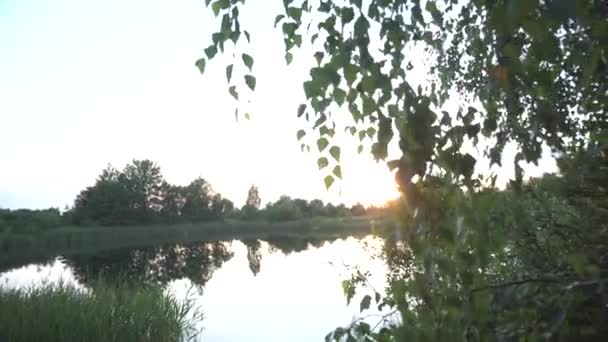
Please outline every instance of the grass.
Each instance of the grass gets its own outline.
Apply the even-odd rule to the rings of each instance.
[[[26,289],[0,289],[0,341],[62,342],[79,341],[167,341],[181,341],[190,336],[196,334],[195,324],[201,316],[194,308],[194,302],[188,298],[181,301],[157,287],[133,287],[126,284],[111,284],[99,281],[93,290],[80,289],[64,284],[55,285],[47,284]]]
[[[64,227],[37,234],[0,234],[0,271],[35,262],[39,262],[58,255],[94,254],[108,249],[139,247],[170,243],[188,243],[208,240],[261,239],[276,237],[291,237],[304,238],[308,237],[325,238],[334,238],[347,236],[356,233],[368,234],[376,232],[376,228],[386,226],[388,220],[363,216],[344,218],[316,218],[274,223],[259,221],[229,221],[192,224],[104,227]]]

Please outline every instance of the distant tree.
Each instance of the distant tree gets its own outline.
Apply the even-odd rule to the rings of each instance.
[[[293,204],[299,209],[303,216],[308,217],[313,216],[311,215],[310,206],[307,200],[299,198],[297,198],[293,200]]]
[[[325,208],[325,215],[331,217],[336,217],[337,215],[338,210],[337,210],[336,206],[331,203],[327,203],[326,207]]]
[[[336,216],[339,217],[345,217],[350,216],[350,212],[348,208],[343,204],[340,204],[336,207],[337,211]]]
[[[279,200],[274,203],[268,205],[266,211],[266,216],[269,221],[273,222],[294,220],[302,218],[303,215],[300,209],[290,197],[282,195]]]
[[[227,216],[231,214],[234,209],[234,205],[232,201],[222,197],[222,194],[217,193],[212,197],[211,209],[213,218],[222,218]]]
[[[304,217],[311,217],[312,215],[311,209],[309,204],[307,200],[298,198],[297,198],[293,200],[294,204],[300,211]]]
[[[172,185],[166,182],[161,185],[161,212],[160,212],[162,220],[173,223],[178,221],[181,219],[182,211],[184,207],[186,201],[184,187]]]
[[[350,210],[353,216],[362,216],[367,214],[365,207],[362,204],[358,203],[357,203],[351,207]]]
[[[0,233],[4,232],[20,234],[21,233],[37,233],[35,232],[56,228],[66,224],[65,218],[61,214],[59,210],[55,208],[48,208],[50,209],[38,210],[20,209],[16,210],[4,209],[0,209]]]
[[[131,224],[137,222],[136,211],[133,205],[138,199],[137,195],[125,184],[124,179],[113,167],[109,166],[101,172],[101,174],[94,185],[83,190],[75,199],[72,217],[75,224],[81,225],[95,223],[104,225]]]
[[[253,218],[258,216],[258,212],[261,204],[261,200],[257,186],[252,185],[249,190],[245,205],[242,210],[242,214],[244,218],[248,219]]]
[[[193,181],[187,186],[184,189],[185,202],[182,210],[182,214],[187,220],[196,221],[205,221],[212,218],[212,211],[211,209],[212,199],[214,195],[211,185],[205,180],[199,177]]]
[[[102,171],[95,184],[82,191],[76,198],[74,206],[69,215],[77,225],[85,225],[93,223],[105,225],[117,225],[158,222],[176,223],[181,222],[197,222],[218,219],[230,214],[234,211],[234,205],[230,200],[223,198],[221,194],[215,192],[207,181],[202,178],[197,178],[186,186],[173,185],[163,180],[160,168],[150,160],[135,160],[124,168],[122,173],[110,165]]]
[[[147,160],[134,160],[126,166],[122,174],[119,176],[127,188],[133,193],[134,199],[133,207],[139,212],[141,219],[148,221],[156,213],[160,211],[161,207],[160,192],[163,179],[160,168],[158,165],[151,161]]]
[[[223,213],[222,211],[223,216],[228,216],[232,215],[235,209],[234,203],[230,200],[226,198],[223,198],[222,201]]]
[[[322,201],[318,199],[315,199],[310,202],[310,206],[311,216],[322,216],[326,214],[325,206],[323,202],[324,201]]]
[[[248,192],[247,200],[246,201],[246,205],[250,207],[255,207],[253,208],[259,209],[261,204],[261,199],[259,195],[259,191],[257,187],[258,186],[252,185]]]

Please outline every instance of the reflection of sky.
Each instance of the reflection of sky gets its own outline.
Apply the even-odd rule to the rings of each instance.
[[[29,287],[35,284],[44,283],[56,284],[61,283],[74,285],[78,285],[74,276],[68,267],[59,259],[57,259],[45,265],[29,265],[0,274],[0,287],[17,288]]]
[[[375,289],[382,291],[385,285],[386,267],[381,260],[370,258],[380,252],[381,240],[370,237],[362,241],[352,238],[326,243],[319,248],[311,247],[307,250],[286,255],[279,251],[269,252],[268,244],[262,243],[262,258],[260,271],[255,277],[248,266],[246,246],[237,241],[231,243],[235,256],[214,272],[198,300],[204,314],[202,340],[214,342],[245,341],[307,341],[322,340],[327,333],[339,326],[348,324],[358,315],[359,303],[364,293],[358,294],[347,307],[341,284],[342,280],[349,278],[353,267],[373,272],[370,282]],[[48,265],[39,267],[34,265],[21,268],[0,275],[0,284],[7,286],[27,286],[43,281],[56,282],[60,279],[70,282],[75,281],[71,272],[59,260]],[[171,283],[169,287],[180,299],[191,285],[186,278]],[[363,241],[367,241],[371,248],[363,247]],[[374,314],[378,311],[370,310],[367,314]],[[370,324],[375,324],[376,320],[370,318]]]

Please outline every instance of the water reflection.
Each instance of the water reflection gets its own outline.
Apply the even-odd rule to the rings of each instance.
[[[65,259],[65,263],[71,267],[77,280],[83,284],[90,285],[100,277],[107,281],[119,280],[140,284],[152,283],[164,286],[174,279],[188,278],[198,287],[202,289],[212,275],[215,270],[219,268],[234,255],[230,248],[230,243],[221,241],[203,242],[180,245],[168,245],[131,249],[121,249],[108,251],[94,255],[74,256]]]
[[[386,287],[386,265],[383,258],[374,257],[374,253],[381,253],[383,240],[372,237],[362,239],[351,238],[343,239],[277,238],[225,241],[210,241],[184,245],[168,245],[129,249],[120,249],[88,256],[82,255],[59,259],[46,266],[32,265],[0,274],[0,283],[10,287],[21,287],[34,285],[43,281],[63,281],[86,286],[95,281],[100,273],[106,278],[127,276],[134,282],[160,283],[180,299],[191,286],[197,286],[196,302],[206,316],[200,324],[204,329],[200,340],[207,341],[322,341],[325,335],[337,327],[346,325],[361,315],[359,311],[359,302],[365,293],[358,293],[348,306],[340,282],[350,277],[354,267],[363,271],[368,270],[372,272],[371,284],[380,291]],[[369,314],[380,313],[372,310]]]
[[[65,258],[65,263],[72,268],[76,279],[83,284],[90,285],[101,277],[105,281],[125,281],[137,284],[152,284],[165,285],[176,279],[188,278],[198,287],[202,289],[212,276],[215,271],[234,256],[231,242],[223,241],[213,241],[178,245],[170,244],[139,248],[126,248],[107,251],[92,255],[78,255]],[[276,237],[266,239],[268,253],[279,251],[286,255],[297,253],[307,250],[311,246],[317,248],[327,242],[332,243],[335,239],[294,238],[290,237]],[[262,241],[258,239],[245,239],[240,241],[246,246],[249,268],[254,276],[260,272],[263,254],[262,247]]]
[[[247,239],[241,241],[247,248],[247,258],[249,265],[249,267],[254,276],[260,272],[261,267],[262,253],[261,248],[262,244],[261,244],[260,240],[254,239]]]

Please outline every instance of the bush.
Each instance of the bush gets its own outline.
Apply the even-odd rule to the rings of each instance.
[[[58,209],[50,208],[51,209],[39,210],[34,210],[22,209],[16,210],[4,209],[0,209],[0,231],[3,231],[15,233],[34,233],[39,231],[43,231],[59,227],[65,224],[65,221]]]
[[[274,222],[286,221],[299,219],[303,217],[303,214],[299,207],[291,200],[282,199],[277,202],[273,204],[268,206],[266,210],[266,216],[269,221]]]

